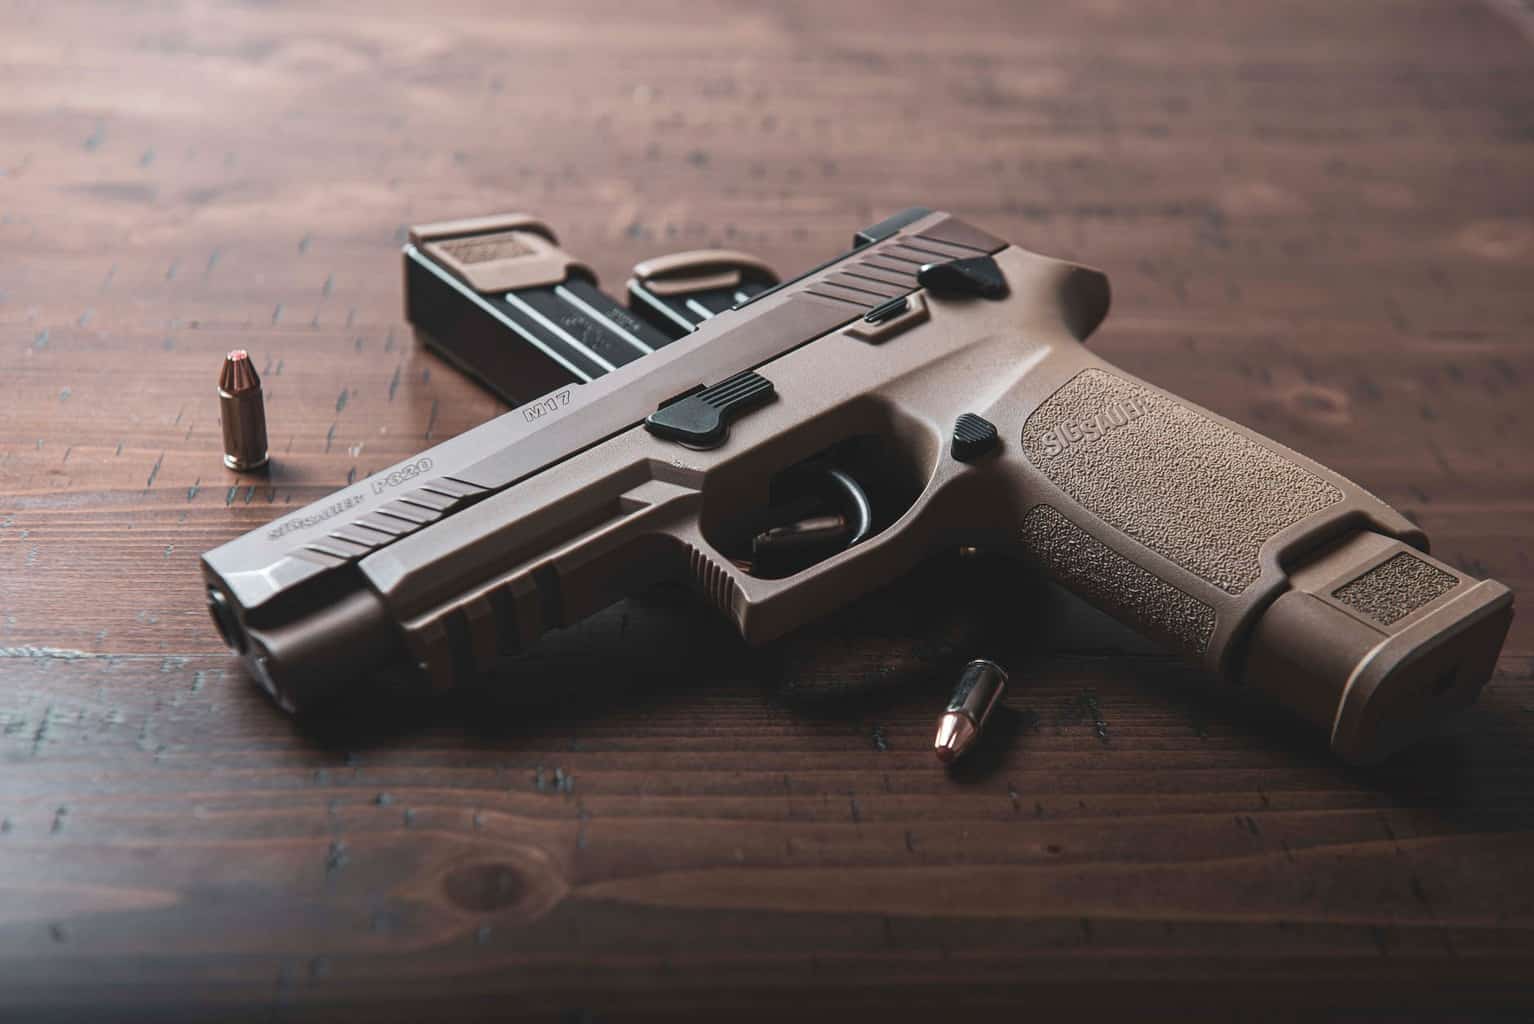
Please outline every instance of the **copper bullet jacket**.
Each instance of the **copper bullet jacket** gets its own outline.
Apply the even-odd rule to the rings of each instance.
[[[268,462],[268,445],[263,393],[260,380],[245,349],[229,351],[224,361],[218,382],[225,465],[230,469],[243,472],[260,468]]]

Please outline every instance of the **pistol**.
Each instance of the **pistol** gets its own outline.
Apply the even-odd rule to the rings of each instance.
[[[914,207],[856,233],[851,250],[782,284],[765,265],[737,252],[685,253],[640,265],[620,305],[536,218],[517,214],[418,227],[404,249],[407,313],[419,336],[515,404],[511,411],[203,555],[208,601],[218,632],[282,709],[298,713],[353,689],[444,691],[484,677],[539,637],[658,582],[687,582],[752,644],[766,643],[896,578],[933,553],[962,546],[1011,552],[1096,606],[1205,668],[1208,677],[1271,701],[1325,732],[1339,758],[1366,764],[1405,746],[1475,699],[1492,671],[1512,617],[1512,592],[1431,558],[1423,531],[1373,494],[1304,456],[1112,366],[1083,347],[1110,305],[1102,272],[1024,250],[946,213]]]

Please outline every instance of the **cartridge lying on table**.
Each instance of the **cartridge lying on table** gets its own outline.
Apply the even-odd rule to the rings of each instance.
[[[1005,690],[1008,680],[1006,672],[992,661],[977,658],[967,665],[940,721],[934,744],[935,754],[941,762],[950,763],[963,755],[977,742],[987,722]]]

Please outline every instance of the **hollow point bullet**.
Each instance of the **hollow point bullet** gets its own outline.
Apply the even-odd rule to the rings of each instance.
[[[944,764],[953,762],[974,745],[1005,689],[1008,679],[1007,672],[990,660],[976,659],[967,665],[940,721],[934,745],[936,755]]]
[[[250,471],[264,466],[268,459],[268,445],[263,393],[260,380],[245,349],[229,351],[224,361],[218,382],[225,465],[234,471]]]

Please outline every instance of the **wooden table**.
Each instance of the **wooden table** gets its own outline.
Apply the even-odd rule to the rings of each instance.
[[[91,5],[30,1],[0,15],[0,1006],[5,1019],[443,1019],[513,1011],[589,1020],[622,1009],[667,1020],[689,1009],[768,1019],[842,1012],[1010,1003],[1017,1011],[1126,1009],[1157,1017],[1190,1000],[1211,1016],[1260,1020],[1297,1006],[1425,1014],[1534,1002],[1534,617],[1523,613],[1482,702],[1441,737],[1371,773],[1334,764],[1311,736],[1198,692],[1198,675],[1004,562],[943,559],[804,637],[752,654],[702,608],[662,591],[553,637],[489,695],[429,706],[360,708],[352,721],[298,729],[246,683],[207,622],[196,561],[202,551],[501,411],[498,404],[416,345],[402,319],[398,249],[409,223],[516,208],[539,211],[614,286],[638,258],[708,243],[749,249],[790,270],[841,251],[853,230],[913,202],[943,207],[1036,250],[1090,262],[1111,273],[1116,306],[1095,347],[1126,368],[1316,456],[1418,519],[1449,563],[1508,582],[1526,603],[1534,586],[1530,391],[1534,370],[1534,14],[1522,3],[1124,3],[841,7],[826,3],[519,4],[513,12],[379,2],[349,13],[299,5]],[[1006,717],[955,775],[938,770],[928,744],[956,665],[985,649],[1015,668]],[[275,464],[269,478],[240,478],[222,469],[214,381],[223,350],[248,346],[266,379]],[[529,679],[560,681],[558,707],[528,706]]]

